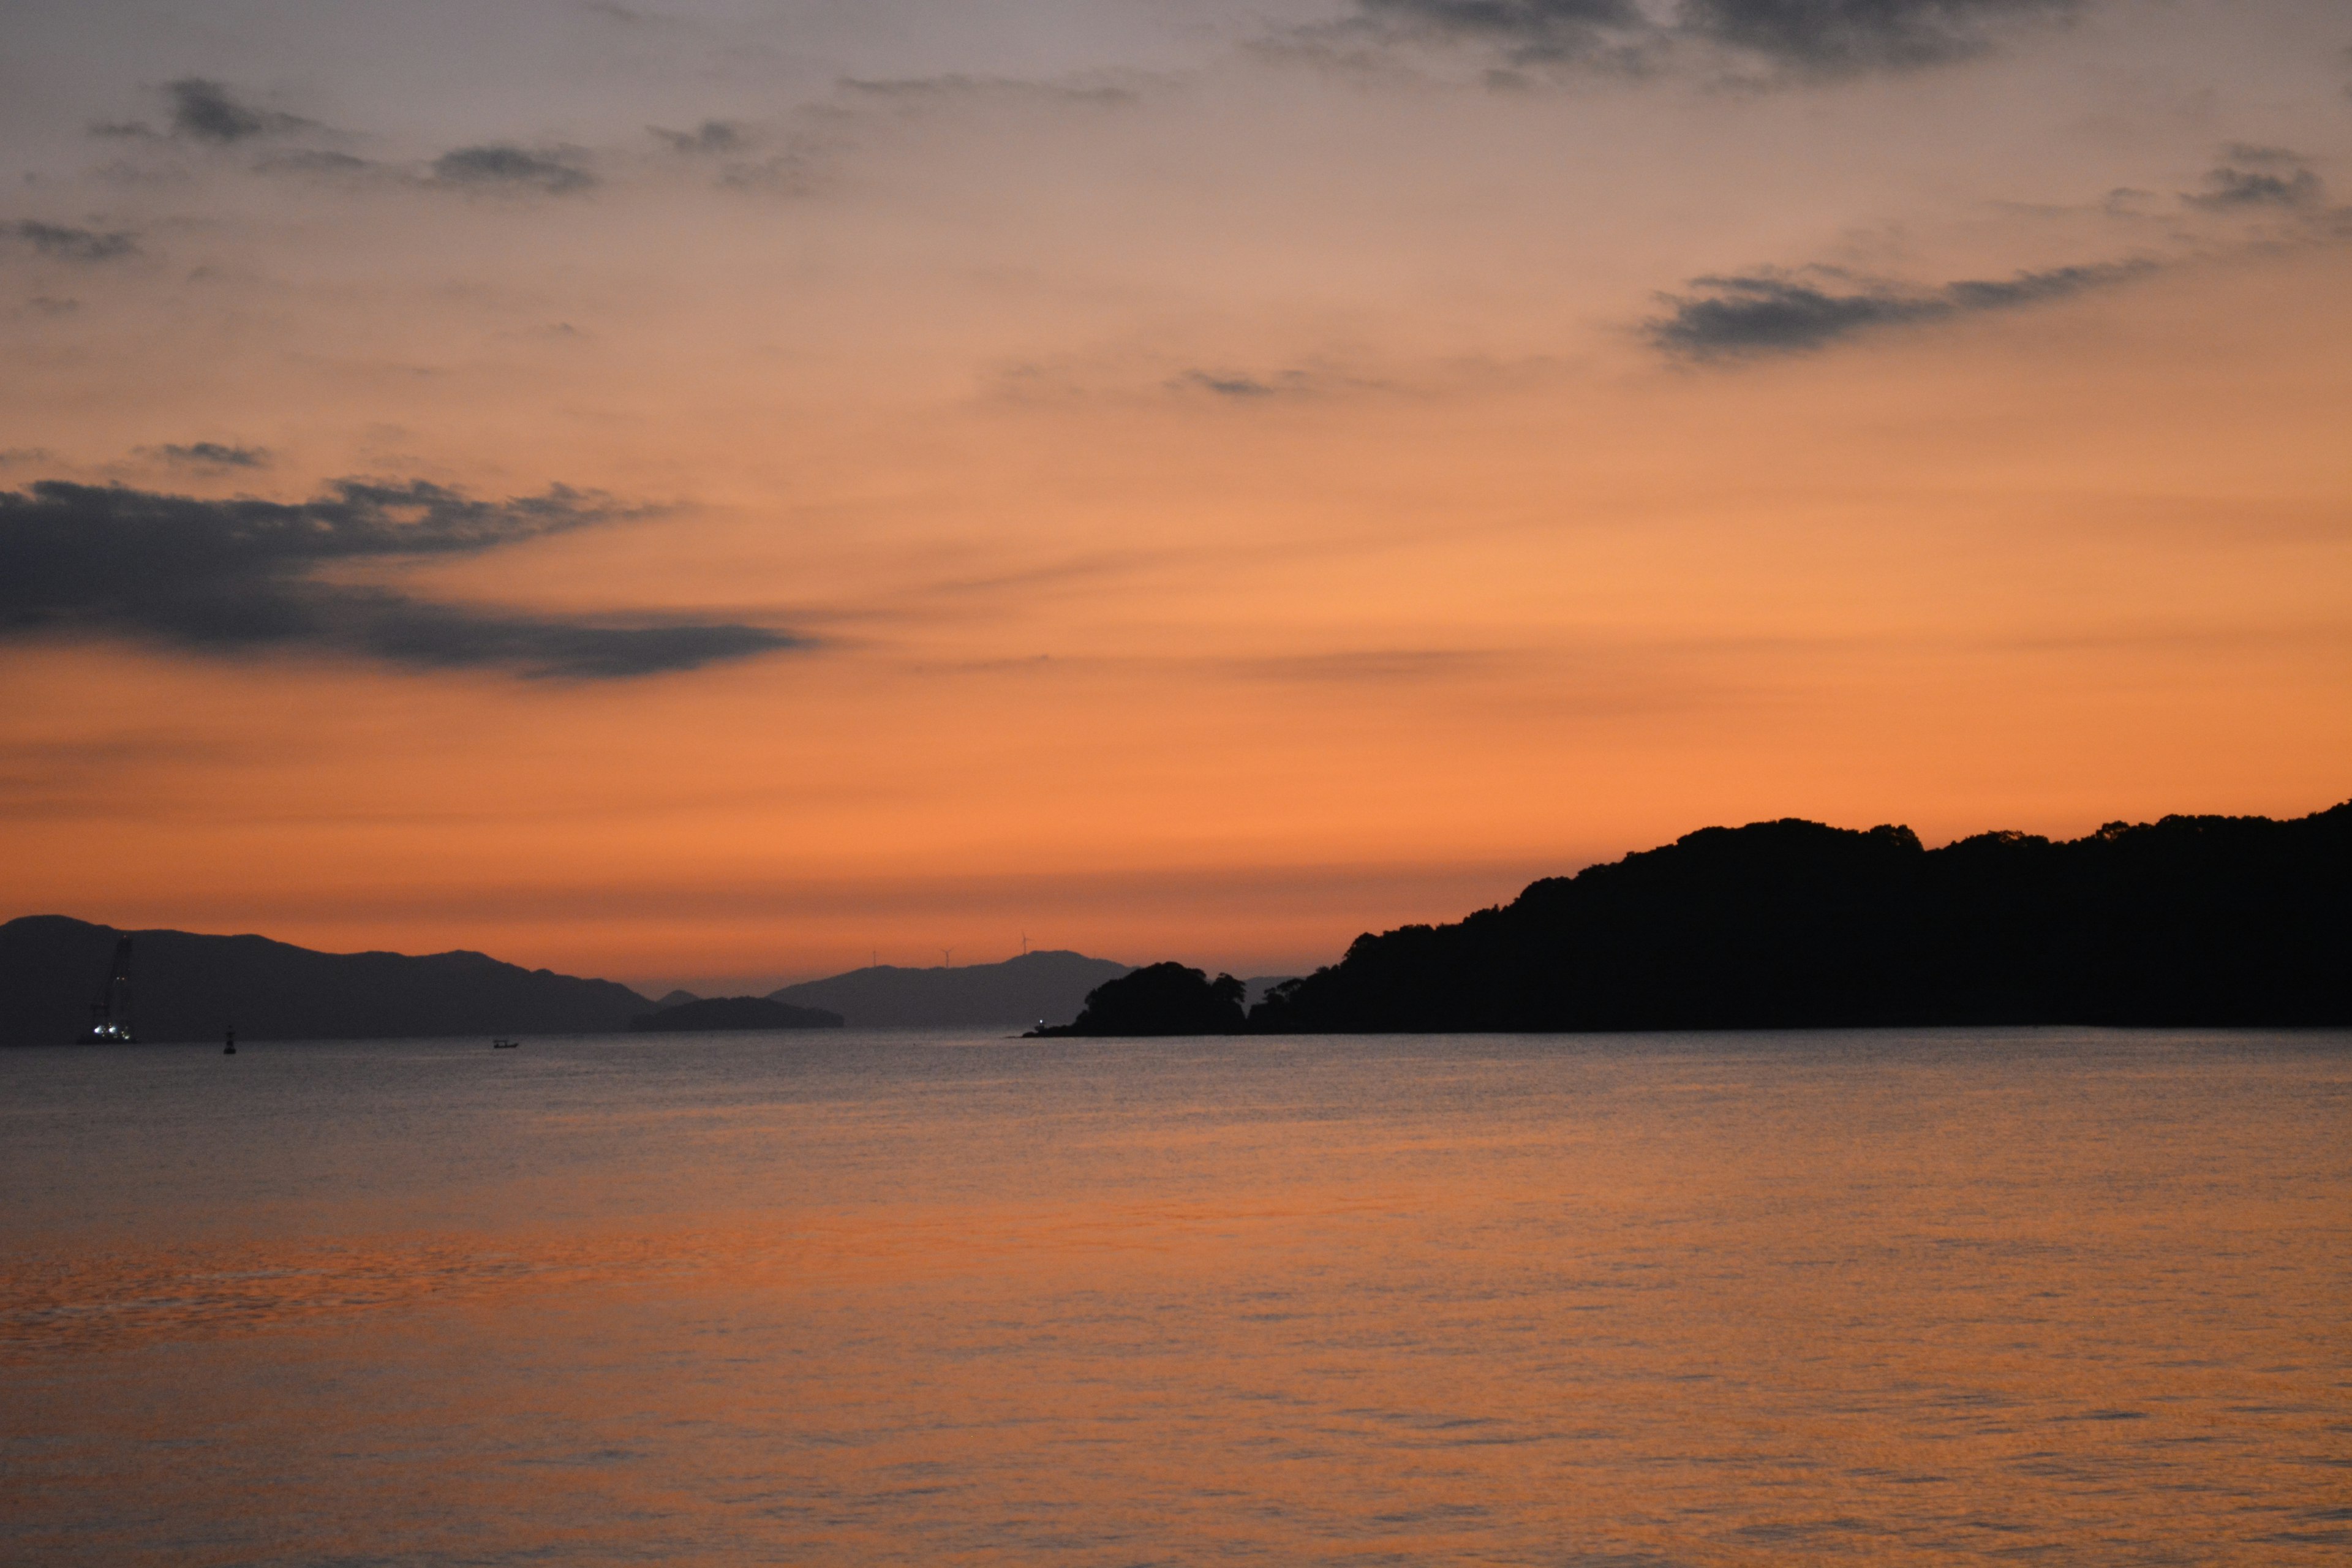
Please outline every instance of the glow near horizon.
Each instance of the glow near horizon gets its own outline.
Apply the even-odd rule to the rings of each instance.
[[[500,500],[564,488],[608,496],[616,516],[465,554],[349,561],[315,576],[457,615],[612,625],[720,621],[788,634],[802,646],[638,679],[538,680],[486,655],[402,666],[344,642],[193,648],[120,614],[0,644],[10,910],[268,934],[314,946],[450,949],[701,992],[957,951],[993,958],[1037,944],[1264,974],[1329,959],[1360,929],[1457,916],[1528,881],[1711,824],[1792,815],[1948,837],[2002,826],[2060,834],[2173,810],[2302,814],[2342,799],[2352,747],[2351,240],[2352,29],[2336,5],[2107,3],[1988,26],[1982,51],[1927,68],[1821,71],[1684,41],[1635,72],[1533,59],[1489,38],[1371,26],[1346,6],[305,6],[26,5],[0,82],[9,201],[0,207],[0,489],[44,480],[299,503],[354,475]],[[215,82],[251,133],[175,128],[173,81]]]

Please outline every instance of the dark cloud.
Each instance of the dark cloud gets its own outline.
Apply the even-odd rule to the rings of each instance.
[[[580,0],[579,10],[629,27],[641,27],[667,19],[632,9],[608,0]]]
[[[432,179],[441,184],[488,190],[531,191],[563,195],[594,185],[594,177],[581,165],[579,153],[570,149],[531,151],[508,143],[468,146],[443,153],[432,165]]]
[[[203,78],[188,77],[168,83],[166,89],[172,103],[172,126],[176,134],[202,141],[226,143],[314,128],[314,122],[290,114],[257,108],[239,101],[224,84]]]
[[[1275,396],[1280,389],[1274,384],[1244,374],[1190,370],[1171,379],[1170,384],[1172,389],[1206,391],[1221,396],[1242,399]]]
[[[740,151],[746,147],[749,140],[742,127],[733,121],[709,120],[691,132],[677,132],[656,127],[648,127],[650,133],[674,152],[688,154],[723,153]]]
[[[1116,81],[1077,79],[1052,80],[949,73],[929,77],[889,79],[843,78],[838,85],[843,93],[856,100],[893,102],[908,106],[949,103],[999,102],[1101,108],[1119,108],[1137,102],[1142,95],[1136,85]]]
[[[1984,52],[2002,26],[2021,22],[2059,20],[2081,9],[2082,0],[1685,0],[1681,29],[1696,37],[1804,70],[1833,73],[1884,68],[1903,69],[1940,64]]]
[[[487,669],[540,678],[604,680],[690,668],[803,645],[802,639],[761,627],[659,616],[612,621],[557,617],[431,602],[383,587],[323,580],[327,571],[460,556],[610,520],[620,512],[599,499],[558,488],[538,497],[484,502],[421,480],[404,485],[346,480],[307,502],[219,500],[45,479],[21,491],[0,490],[0,638],[82,635],[132,639],[199,655],[327,654],[416,669]]]
[[[1686,0],[1669,7],[1621,0],[1357,0],[1358,15],[1345,28],[1360,39],[1455,43],[1485,48],[1517,67],[1602,63],[1633,68],[1654,68],[1676,49],[1696,46],[1762,65],[1776,72],[1822,76],[1935,66],[1985,52],[2013,24],[2065,19],[2089,0]],[[1525,78],[1505,72],[1497,79],[1517,86]]]
[[[24,219],[6,230],[44,256],[58,259],[80,262],[97,262],[134,255],[138,248],[133,235],[125,231],[101,231]]]
[[[1590,58],[1609,49],[1634,46],[1656,28],[1633,0],[1359,0],[1362,21],[1377,35],[1458,40],[1487,46],[1517,63],[1528,64]]]
[[[1166,380],[1167,390],[1181,393],[1206,393],[1223,399],[1248,401],[1280,398],[1293,399],[1328,394],[1377,389],[1380,383],[1332,367],[1288,368],[1260,373],[1224,369],[1189,368]]]
[[[141,450],[170,463],[200,467],[257,468],[267,467],[271,459],[267,449],[256,447],[242,447],[206,441],[187,444],[167,444]]]
[[[385,165],[343,152],[317,149],[297,149],[273,153],[257,161],[254,166],[257,172],[268,174],[289,174],[332,176],[355,176],[385,173]]]
[[[722,167],[717,183],[722,187],[733,191],[770,193],[797,197],[813,194],[821,187],[817,163],[809,154],[787,150],[761,159],[730,162]]]
[[[1931,290],[1907,290],[1880,286],[1855,287],[1833,270],[1798,275],[1772,272],[1698,278],[1690,285],[1703,294],[1664,296],[1670,310],[1647,324],[1652,342],[1670,354],[1691,360],[1709,361],[1806,352],[1874,329],[1937,321],[2061,299],[2128,279],[2154,269],[2154,262],[2131,261],[2022,272],[2004,280],[1958,280]]]
[[[2208,173],[2203,192],[2184,195],[2183,199],[2193,205],[2218,210],[2271,207],[2303,208],[2315,205],[2325,195],[2322,182],[2299,155],[2281,148],[2238,144],[2226,149],[2225,161]]]
[[[1650,323],[1652,341],[1670,352],[1697,359],[1801,351],[1868,328],[1920,320],[1948,310],[1937,299],[1880,292],[1840,293],[1772,275],[1704,277],[1692,285],[1709,291],[1701,297],[1667,296],[1671,313]]]

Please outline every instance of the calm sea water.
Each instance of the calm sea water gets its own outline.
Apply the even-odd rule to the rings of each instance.
[[[1937,1033],[1078,1042],[872,1034],[434,1042],[0,1052],[0,1559],[28,1563],[1725,1563],[2030,1560],[2065,1563],[2342,1563],[2352,1549],[2352,1034]]]

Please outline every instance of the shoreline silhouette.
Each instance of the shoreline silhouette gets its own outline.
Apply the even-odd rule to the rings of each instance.
[[[1338,962],[1252,996],[1260,984],[1165,962],[1115,974],[1087,992],[1068,1024],[1039,1020],[1043,1036],[1641,1030],[2033,1025],[2273,1026],[2352,1025],[2352,801],[2298,819],[2170,816],[2150,824],[2114,823],[2074,841],[1992,831],[1928,849],[1907,826],[1843,829],[1793,818],[1696,830],[1662,847],[1532,883],[1514,900],[1453,921],[1360,935]],[[247,1038],[344,1038],[876,1026],[848,1005],[986,1012],[940,1024],[1010,1026],[1005,1009],[1036,996],[1072,998],[1085,980],[1125,966],[1060,951],[951,971],[874,966],[755,997],[689,998],[667,1008],[620,984],[509,965],[478,952],[330,954],[261,938],[116,929],[48,914],[0,924],[0,1044],[62,1044],[87,1031],[91,991],[135,933],[140,959],[139,1039],[215,1040],[232,1016]]]
[[[1531,884],[1514,900],[1444,925],[1415,924],[1359,937],[1339,962],[1276,988],[1244,1015],[1219,1002],[1231,977],[1154,964],[1096,990],[1078,1021],[1039,1034],[1113,1036],[1243,1033],[1553,1032],[2036,1025],[2273,1026],[2352,1023],[2352,803],[2299,819],[2169,816],[2154,824],[2113,823],[2072,842],[2012,832],[1984,833],[1930,850],[1903,826],[1848,831],[1795,818],[1698,830],[1661,847]]]

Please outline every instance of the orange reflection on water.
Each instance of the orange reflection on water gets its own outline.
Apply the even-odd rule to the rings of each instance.
[[[2037,1551],[2075,1561],[2305,1561],[2346,1542],[2347,1447],[2345,1042],[2233,1052],[2075,1041],[1972,1050],[1795,1038],[1761,1044],[1303,1042],[1281,1047],[879,1049],[841,1073],[719,1050],[688,1065],[617,1053],[523,1117],[503,1106],[505,1184],[475,1194],[458,1125],[412,1156],[453,1163],[400,1202],[298,1204],[303,1226],[81,1255],[48,1237],[41,1269],[11,1268],[5,1314],[26,1464],[45,1500],[26,1542],[64,1556],[101,1542],[116,1562],[404,1552],[421,1560],[958,1562],[1295,1561],[1940,1561]],[[335,1233],[334,1216],[442,1210],[436,1228]]]

